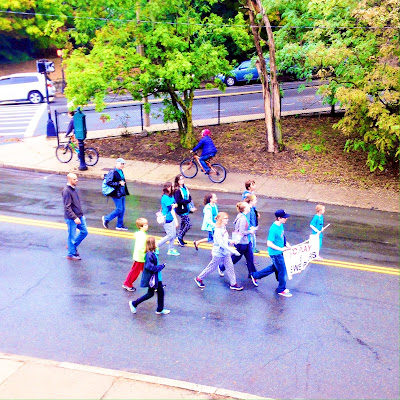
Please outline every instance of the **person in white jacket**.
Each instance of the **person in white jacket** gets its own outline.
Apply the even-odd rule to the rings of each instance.
[[[231,254],[241,255],[234,247],[229,247],[229,235],[226,228],[229,218],[228,214],[220,211],[216,217],[216,223],[214,233],[214,241],[212,251],[212,259],[205,269],[196,277],[194,279],[197,285],[201,288],[205,287],[203,279],[218,268],[221,264],[225,267],[230,283],[230,289],[239,291],[244,289],[237,284]]]
[[[208,238],[204,238],[193,242],[195,248],[198,252],[198,247],[200,243],[207,242],[213,242],[213,238],[216,221],[216,217],[218,213],[218,209],[217,202],[218,199],[216,193],[208,193],[204,196],[203,221],[201,230],[208,232]]]

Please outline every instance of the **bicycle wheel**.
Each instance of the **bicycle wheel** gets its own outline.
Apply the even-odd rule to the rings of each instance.
[[[209,178],[212,182],[217,183],[221,183],[225,180],[226,176],[226,170],[222,165],[218,164],[212,164],[211,167],[211,169],[208,175]]]
[[[60,144],[56,149],[56,156],[59,161],[63,163],[68,163],[72,158],[73,154],[71,148],[66,144]]]
[[[198,171],[198,167],[194,160],[188,158],[183,160],[180,165],[180,169],[181,173],[185,178],[189,178],[189,179],[193,178],[197,175]]]
[[[93,166],[98,162],[99,156],[98,151],[93,148],[85,148],[85,164],[89,166]]]

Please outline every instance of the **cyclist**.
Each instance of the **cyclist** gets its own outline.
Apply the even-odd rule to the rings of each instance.
[[[202,133],[202,137],[198,144],[190,151],[192,153],[202,148],[202,153],[199,160],[206,174],[209,174],[210,170],[209,166],[204,162],[217,154],[217,149],[213,141],[210,137],[211,133],[209,129],[205,129],[200,133]]]
[[[73,119],[75,112],[73,111],[68,111],[68,116],[70,119],[69,125],[68,126],[67,131],[65,135],[65,138],[68,138],[70,135],[71,137],[71,138],[74,142],[75,137],[73,133],[72,133],[74,130],[74,119]]]

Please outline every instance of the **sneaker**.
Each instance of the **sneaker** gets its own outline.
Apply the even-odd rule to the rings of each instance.
[[[81,260],[81,257],[78,255],[75,255],[71,256],[67,256],[66,258],[69,260],[77,261]]]
[[[169,250],[167,253],[167,255],[179,256],[180,254],[179,252],[174,249],[173,250]]]
[[[284,291],[277,293],[280,295],[286,297],[292,297],[292,293],[290,293],[289,289],[286,288]]]
[[[80,256],[80,255],[77,249],[76,250],[75,256]],[[66,245],[66,249],[68,250],[68,245]]]
[[[133,287],[130,287],[126,285],[122,285],[122,288],[128,291],[132,292],[136,291],[136,288],[132,286]]]
[[[185,243],[182,238],[178,237],[177,238],[178,242],[181,247],[184,247],[185,245]]]
[[[204,288],[205,286],[202,280],[201,280],[197,277],[194,278],[194,279],[199,288]]]
[[[252,274],[250,277],[252,281],[254,286],[257,287],[258,287],[258,285],[257,281],[253,276]]]
[[[132,313],[135,314],[136,312],[136,308],[133,304],[133,301],[129,301],[129,306]]]
[[[159,315],[166,315],[170,313],[170,310],[166,309],[163,309],[163,310],[159,312],[160,311],[156,311],[156,314]]]
[[[196,250],[197,251],[198,251],[198,247],[196,241],[193,242],[193,243]]]
[[[123,227],[116,227],[115,229],[119,231],[128,231],[128,228],[125,226],[121,226]]]
[[[224,271],[221,270],[220,266],[218,266],[218,270],[219,274],[220,277],[224,277]]]
[[[237,284],[233,285],[231,285],[230,288],[232,290],[240,291],[243,290],[243,287],[242,287]]]
[[[108,229],[108,223],[105,219],[105,216],[102,216],[102,223],[104,228],[107,229]]]
[[[259,251],[256,247],[253,251],[253,253],[257,254],[260,253],[260,249]]]

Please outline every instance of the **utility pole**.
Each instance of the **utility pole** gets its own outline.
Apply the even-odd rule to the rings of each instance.
[[[54,72],[55,68],[54,63],[47,60],[39,60],[36,62],[37,66],[37,72],[43,74],[45,79],[45,88],[47,107],[48,114],[47,129],[47,137],[58,137],[55,127],[54,123],[51,117],[51,110],[49,100],[47,76],[47,72]]]
[[[65,84],[65,80],[63,64],[63,50],[61,49],[57,49],[57,56],[61,57],[60,58],[61,66],[62,78],[62,82],[61,93],[64,93]]]
[[[144,114],[144,125],[145,127],[149,127],[150,125],[150,114],[146,111],[148,102],[148,98],[146,95],[143,99],[145,107],[144,105],[144,109],[145,111]],[[144,56],[144,47],[142,44],[138,44],[137,47],[137,53],[142,56]],[[140,8],[139,2],[137,2],[136,13],[137,20],[137,24],[141,23],[140,22],[140,17],[139,6]]]

